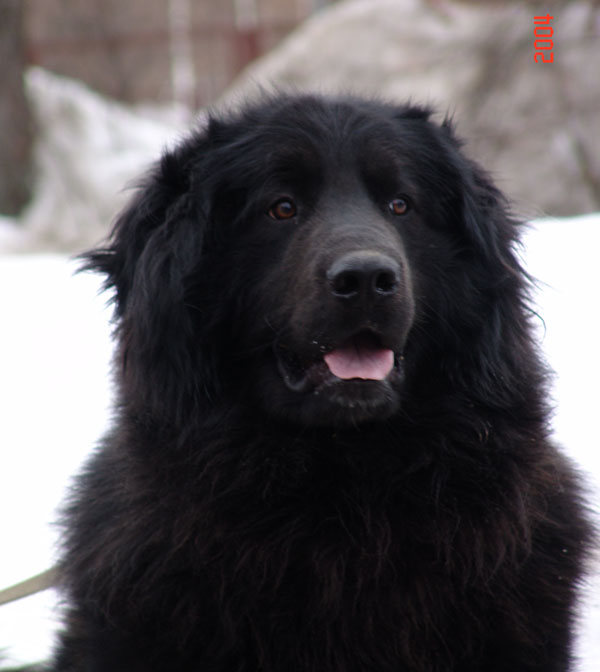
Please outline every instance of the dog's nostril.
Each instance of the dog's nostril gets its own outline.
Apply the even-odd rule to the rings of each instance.
[[[395,260],[384,254],[367,250],[349,253],[335,260],[327,272],[327,276],[332,294],[337,297],[347,299],[360,295],[366,298],[371,297],[392,295],[397,291],[400,280],[400,266]]]
[[[355,272],[349,271],[342,271],[333,278],[331,285],[334,294],[341,296],[350,296],[359,292],[361,287],[361,280]]]
[[[392,271],[385,271],[378,274],[375,279],[374,287],[376,291],[382,294],[394,293],[398,286],[398,276]]]

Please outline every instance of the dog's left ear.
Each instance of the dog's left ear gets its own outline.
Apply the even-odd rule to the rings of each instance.
[[[494,185],[490,176],[475,162],[466,157],[462,151],[463,142],[457,138],[451,121],[447,116],[439,128],[453,156],[453,162],[460,176],[461,189],[462,222],[464,230],[477,257],[487,265],[496,266],[500,265],[500,273],[495,277],[503,277],[507,273],[511,275],[524,276],[516,255],[515,249],[520,237],[521,222],[512,214],[510,205],[504,194]]]
[[[468,255],[471,268],[471,291],[483,299],[479,316],[479,332],[480,346],[467,353],[471,366],[459,365],[454,377],[463,378],[463,371],[475,374],[464,386],[485,402],[508,407],[521,397],[525,400],[531,389],[537,389],[537,380],[544,374],[537,366],[535,357],[521,357],[530,347],[529,324],[531,313],[529,293],[533,280],[522,265],[518,252],[523,222],[513,215],[508,200],[493,183],[489,175],[476,163],[465,157],[461,150],[462,143],[455,138],[450,124],[446,121],[441,128],[454,152],[454,163],[461,180],[457,188],[461,203],[459,224],[466,239],[466,244],[462,253]]]
[[[85,255],[83,269],[100,272],[106,275],[105,287],[114,291],[115,313],[118,343],[117,378],[121,385],[122,403],[129,404],[135,401],[145,407],[136,410],[157,417],[168,415],[171,422],[181,413],[189,412],[191,406],[212,393],[214,379],[210,357],[202,355],[202,335],[198,333],[202,320],[193,315],[186,301],[186,285],[191,275],[200,271],[200,262],[208,218],[202,179],[203,156],[208,150],[204,136],[195,136],[165,154],[147,177],[131,202],[118,217],[107,246]],[[202,306],[193,306],[197,313]]]

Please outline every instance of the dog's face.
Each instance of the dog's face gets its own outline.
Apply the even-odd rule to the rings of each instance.
[[[447,127],[432,125],[425,110],[348,101],[327,102],[301,97],[254,109],[233,120],[212,123],[200,139],[194,138],[166,157],[150,185],[119,221],[113,248],[92,256],[94,265],[107,272],[116,289],[130,379],[137,384],[151,372],[158,387],[175,374],[186,394],[218,396],[218,389],[233,390],[263,412],[309,425],[345,425],[386,419],[399,410],[408,386],[425,388],[430,360],[454,345],[442,325],[475,319],[472,313],[485,306],[486,252],[503,233],[488,221],[482,226],[478,219],[495,204],[495,191],[473,174]],[[468,293],[468,314],[449,317]],[[469,278],[460,269],[467,257],[471,268]],[[141,337],[140,320],[148,331]]]
[[[308,423],[354,422],[385,417],[397,410],[403,379],[403,351],[415,316],[414,275],[403,239],[401,219],[408,227],[415,216],[408,185],[391,184],[384,190],[367,147],[354,148],[350,142],[340,148],[338,157],[329,156],[316,144],[284,159],[288,164],[282,180],[274,180],[252,219],[253,236],[261,245],[247,279],[259,280],[249,293],[248,306],[255,307],[241,316],[250,320],[239,333],[240,344],[246,340],[248,350],[267,344],[259,357],[250,358],[255,389],[266,410],[302,417]],[[384,166],[393,174],[393,165]]]

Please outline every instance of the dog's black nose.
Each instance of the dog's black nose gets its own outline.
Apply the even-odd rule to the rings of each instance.
[[[380,252],[365,250],[348,253],[335,260],[327,271],[327,277],[332,294],[339,299],[367,298],[382,298],[394,295],[398,288],[401,275],[400,264],[390,257]]]

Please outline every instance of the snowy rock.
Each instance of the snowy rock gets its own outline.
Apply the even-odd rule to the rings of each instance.
[[[175,137],[180,126],[174,122],[154,121],[130,108],[105,99],[78,82],[33,68],[27,75],[27,89],[37,128],[35,155],[36,182],[33,201],[23,214],[21,221],[22,234],[19,240],[5,241],[2,249],[59,249],[79,252],[89,247],[107,234],[113,217],[123,205],[128,195],[125,188],[158,157],[169,140]]]
[[[423,2],[419,0],[346,0],[316,14],[272,52],[248,67],[224,95],[221,102],[234,106],[262,88],[353,92],[432,104],[443,115],[448,113],[453,116],[471,154],[490,170],[503,190],[517,201],[519,209],[529,217],[585,213],[600,208],[600,80],[597,73],[598,30],[600,25],[600,8],[583,1],[537,5],[518,3],[472,5],[442,0]],[[534,63],[534,16],[550,11],[553,16],[554,63]]]

